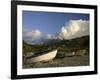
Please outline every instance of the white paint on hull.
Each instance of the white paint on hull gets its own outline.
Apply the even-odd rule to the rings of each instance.
[[[55,50],[50,52],[49,52],[45,54],[41,55],[37,57],[34,57],[30,59],[27,59],[27,63],[32,63],[42,61],[48,61],[53,59],[53,57],[54,59],[57,53],[57,50]]]

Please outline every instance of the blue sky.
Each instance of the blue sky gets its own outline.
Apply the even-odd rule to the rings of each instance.
[[[23,29],[26,29],[30,31],[30,30],[34,30],[38,29],[39,30],[44,34],[54,34],[59,33],[59,32],[61,28],[61,27],[65,25],[66,22],[66,25],[68,21],[69,22],[71,20],[79,20],[80,19],[85,20],[89,20],[89,14],[85,14],[73,13],[64,13],[58,12],[60,13],[56,12],[46,12],[32,11],[23,11]]]
[[[79,37],[89,34],[89,14],[72,13],[68,13],[54,12],[48,12],[32,11],[23,11],[22,16],[22,20],[23,32],[24,30],[23,34],[23,38],[26,42],[31,43],[38,41],[41,41],[39,40],[43,38],[50,39],[69,39],[77,37]]]

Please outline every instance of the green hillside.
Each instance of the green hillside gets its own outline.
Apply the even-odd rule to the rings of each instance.
[[[34,52],[47,51],[45,50],[57,48],[60,50],[58,51],[67,51],[68,52],[73,51],[79,49],[89,49],[89,36],[85,36],[83,37],[78,38],[67,40],[59,40],[55,41],[51,40],[47,42],[49,43],[37,45],[32,45],[28,44],[23,41],[23,53]]]
[[[82,66],[89,65],[89,36],[83,36],[85,37],[75,38],[77,39],[65,40],[59,40],[55,41],[57,40],[53,41],[55,40],[50,40],[43,44],[33,45],[27,44],[27,43],[23,41],[23,55],[24,53],[23,58],[23,68],[36,68],[40,67],[38,68],[47,67],[59,67],[64,66],[62,67],[67,66]],[[58,51],[56,57],[51,61],[45,63],[41,62],[39,62],[31,64],[26,63],[26,59],[24,59],[24,56],[31,55],[29,54],[28,53],[32,52],[37,54],[38,52],[41,56],[41,52],[46,52],[44,51],[51,50],[55,49],[58,48]],[[72,53],[74,50],[74,52],[78,52],[78,50],[85,50],[86,52],[84,56],[80,56],[76,55],[71,57],[65,56],[68,55],[68,53]],[[81,51],[80,53],[82,53]]]

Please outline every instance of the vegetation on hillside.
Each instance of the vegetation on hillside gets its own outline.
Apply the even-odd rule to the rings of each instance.
[[[60,42],[60,40],[56,42],[57,41],[53,41],[51,40],[47,42],[49,43],[44,44],[42,44],[38,45],[40,44],[36,45],[32,45],[28,44],[23,41],[23,53],[25,54],[29,52],[36,52],[45,51],[49,49],[53,49],[56,48],[54,49],[58,48],[60,52],[61,51],[65,51],[69,52],[74,51],[80,49],[87,49],[88,51],[89,47],[89,36],[83,36],[85,37],[75,38],[77,39],[65,40],[61,40]]]
[[[33,45],[27,44],[27,43],[23,41],[23,61],[26,61],[24,60],[24,56],[25,56],[30,53],[32,52],[35,53],[41,52],[49,50],[56,49],[57,47],[58,51],[57,54],[54,60],[53,61],[45,62],[47,63],[39,62],[31,64],[29,64],[25,62],[23,62],[23,68],[36,68],[40,67],[38,68],[47,67],[57,67],[72,66],[82,66],[89,65],[89,36],[85,36],[83,37],[77,38],[69,40],[57,40],[53,41],[55,40],[50,40],[48,41],[44,44]],[[88,51],[85,53],[87,54],[83,56],[79,56],[67,57],[65,56],[67,53],[76,52],[79,50],[84,50]]]

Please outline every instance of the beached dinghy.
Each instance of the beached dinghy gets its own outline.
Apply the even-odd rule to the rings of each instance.
[[[32,63],[42,61],[48,61],[54,59],[57,53],[57,49],[55,50],[43,52],[37,53],[39,54],[33,55],[31,56],[26,58],[27,63]]]

